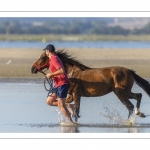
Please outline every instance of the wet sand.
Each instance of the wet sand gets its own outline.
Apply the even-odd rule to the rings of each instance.
[[[94,48],[69,48],[64,50],[66,50],[66,51],[78,60],[85,65],[86,65],[93,68],[100,68],[112,66],[122,66],[131,69],[135,70],[137,74],[144,78],[150,78],[149,68],[150,60],[150,49],[114,49]],[[36,80],[44,77],[42,74],[35,75],[31,74],[30,69],[33,64],[43,52],[42,49],[28,48],[29,49],[13,48],[1,48],[0,51],[0,66],[1,70],[0,73],[0,81],[4,80],[13,79],[13,80],[18,79],[27,79],[31,80],[34,79]]]

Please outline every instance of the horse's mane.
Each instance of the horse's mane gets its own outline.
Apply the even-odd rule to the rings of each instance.
[[[84,65],[77,60],[76,61],[75,57],[73,57],[65,51],[63,50],[58,50],[55,52],[58,57],[60,58],[63,63],[67,63],[71,65],[72,66],[76,66],[82,70],[89,69],[90,69],[90,68]]]

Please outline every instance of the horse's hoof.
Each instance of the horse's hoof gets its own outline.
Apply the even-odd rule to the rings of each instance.
[[[133,112],[133,110],[130,110],[129,112],[128,119],[132,116]]]
[[[143,118],[147,117],[142,113],[141,114],[140,112],[139,117]]]

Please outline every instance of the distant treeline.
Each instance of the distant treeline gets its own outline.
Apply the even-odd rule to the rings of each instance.
[[[123,29],[122,27],[118,26],[113,27],[109,26],[108,25],[106,22],[100,20],[90,21],[80,21],[76,20],[71,22],[67,21],[63,22],[59,21],[50,21],[30,23],[21,23],[18,21],[0,21],[0,34],[69,34],[94,34],[113,35],[120,35],[139,34],[150,34],[150,24],[148,24],[144,27],[141,29],[137,29],[131,30]]]

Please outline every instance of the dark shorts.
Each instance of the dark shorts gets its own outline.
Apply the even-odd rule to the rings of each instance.
[[[66,98],[67,96],[68,90],[70,86],[70,82],[69,84],[65,84],[56,88],[55,87],[52,89],[52,93],[50,93],[49,91],[48,96],[52,94],[53,93],[54,93],[60,98]]]

